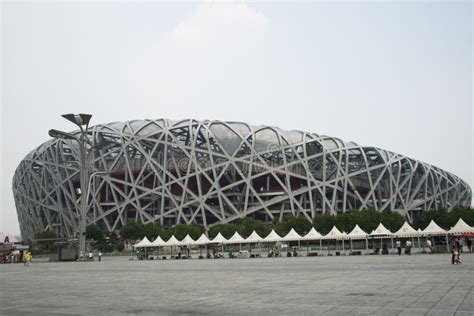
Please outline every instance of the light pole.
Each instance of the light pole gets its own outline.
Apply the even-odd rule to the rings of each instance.
[[[85,256],[86,244],[86,238],[85,234],[86,228],[87,203],[91,176],[90,175],[90,154],[95,150],[111,148],[117,144],[106,140],[103,140],[95,144],[89,139],[88,131],[89,129],[89,123],[92,115],[88,114],[64,114],[63,117],[78,126],[80,130],[79,136],[69,133],[52,129],[47,133],[54,138],[69,140],[73,140],[78,143],[79,151],[79,159],[80,189],[81,193],[78,225],[79,237],[79,250],[82,255]]]

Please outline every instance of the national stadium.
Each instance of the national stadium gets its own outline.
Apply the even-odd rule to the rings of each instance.
[[[166,227],[181,223],[198,223],[205,227],[249,217],[265,221],[280,219],[286,214],[301,215],[310,220],[318,213],[334,214],[356,209],[373,208],[381,212],[389,210],[398,212],[410,221],[423,210],[470,205],[472,193],[470,187],[458,177],[437,167],[386,150],[344,141],[337,138],[308,132],[283,130],[269,126],[254,126],[239,122],[155,119],[126,121],[94,126],[89,129],[90,141],[108,140],[117,143],[115,147],[94,151],[91,156],[89,186],[87,197],[87,224],[95,223],[107,231],[116,231],[129,221],[154,222]],[[62,236],[73,236],[77,233],[80,198],[79,151],[77,143],[64,139],[51,139],[30,152],[19,164],[13,178],[13,191],[23,240],[31,240],[37,231],[50,230],[57,231]]]

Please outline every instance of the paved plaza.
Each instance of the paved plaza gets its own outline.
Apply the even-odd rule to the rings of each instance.
[[[251,314],[272,315],[332,315],[355,314],[396,315],[474,315],[474,254],[463,254],[463,265],[452,266],[449,254],[440,255],[312,257],[279,258],[142,261],[130,261],[125,257],[106,257],[102,262],[76,263],[45,263],[35,262],[27,268],[20,264],[0,265],[1,292],[0,299],[0,315],[94,314],[99,315],[135,314],[190,315],[246,315]]]

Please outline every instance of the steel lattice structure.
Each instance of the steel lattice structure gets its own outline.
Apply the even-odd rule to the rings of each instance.
[[[380,211],[387,210],[397,211],[411,219],[413,211],[444,207],[449,209],[455,206],[469,206],[472,192],[469,186],[459,178],[439,168],[381,149],[344,142],[337,138],[298,131],[284,131],[278,128],[266,126],[253,126],[238,122],[204,121],[191,120],[175,121],[160,119],[110,123],[91,127],[90,138],[97,140],[108,139],[119,143],[120,147],[94,153],[92,170],[108,171],[106,175],[91,177],[87,223],[95,223],[111,231],[118,229],[128,221],[157,222],[164,226],[195,222],[208,226],[228,222],[247,216],[264,220],[281,219],[284,214],[302,215],[310,219],[318,212],[343,212],[354,209],[373,208]],[[58,229],[62,236],[72,236],[75,232],[78,220],[79,178],[77,162],[78,150],[77,145],[66,140],[51,139],[31,152],[18,166],[13,179],[13,190],[22,234],[25,239],[31,238],[36,230]]]

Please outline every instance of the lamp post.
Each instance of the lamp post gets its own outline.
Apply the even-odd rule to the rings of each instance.
[[[89,123],[92,115],[88,114],[64,114],[63,117],[78,126],[81,134],[77,135],[57,130],[51,129],[48,133],[51,137],[60,139],[77,141],[79,149],[79,159],[80,189],[81,193],[78,225],[79,237],[79,250],[82,255],[85,256],[86,244],[86,238],[85,234],[86,228],[86,219],[89,189],[91,176],[90,173],[90,154],[95,150],[110,148],[116,145],[115,143],[105,140],[103,140],[95,144],[90,140],[88,135],[89,127]],[[96,172],[91,175],[97,174]]]

